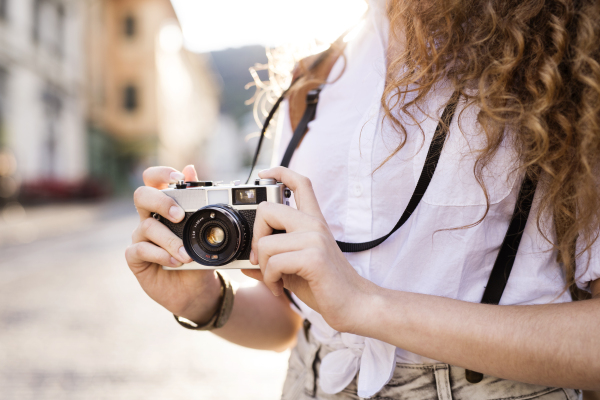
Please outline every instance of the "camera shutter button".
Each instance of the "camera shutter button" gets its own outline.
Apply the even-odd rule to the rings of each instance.
[[[259,182],[257,184],[262,186],[265,185],[274,185],[278,182],[276,180],[271,178],[266,178],[268,179],[260,179],[256,180]]]

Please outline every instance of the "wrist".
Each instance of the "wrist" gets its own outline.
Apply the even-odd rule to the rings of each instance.
[[[379,326],[382,321],[383,315],[382,311],[386,309],[386,295],[389,290],[381,287],[367,280],[366,281],[362,290],[359,291],[360,294],[356,300],[355,315],[355,324],[349,333],[367,337],[374,337],[374,333],[377,332]]]
[[[203,325],[210,320],[217,311],[220,303],[222,288],[221,281],[215,270],[211,273],[207,274],[205,279],[200,286],[201,286],[201,292],[179,313],[175,313],[175,314],[199,325]]]

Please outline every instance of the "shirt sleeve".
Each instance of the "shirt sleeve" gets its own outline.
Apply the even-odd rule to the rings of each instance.
[[[600,279],[600,239],[597,239],[590,249],[583,254],[576,260],[577,266],[575,276],[575,280],[579,288],[583,290],[590,291],[590,283],[595,280]],[[582,251],[584,244],[580,240],[578,243],[578,251]]]

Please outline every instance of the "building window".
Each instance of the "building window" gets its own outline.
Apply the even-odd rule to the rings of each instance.
[[[60,137],[62,132],[60,123],[63,106],[63,102],[59,90],[49,85],[44,92],[42,97],[44,105],[45,115],[45,137],[43,143],[41,159],[45,174],[49,177],[53,177],[56,175],[59,158]]]
[[[41,26],[41,20],[42,0],[34,0],[33,19],[33,24],[32,29],[33,38],[34,42],[38,43],[40,39],[41,34],[40,33],[41,29],[40,24]]]
[[[132,85],[129,85],[124,88],[123,93],[123,108],[128,112],[134,112],[138,107],[138,91],[136,87]]]
[[[56,15],[56,24],[55,28],[56,32],[56,36],[54,45],[54,49],[55,53],[59,56],[64,56],[65,32],[65,19],[66,13],[65,8],[62,4],[58,4],[55,9]]]
[[[48,0],[35,0],[33,14],[33,38],[34,42],[39,44],[44,48],[60,57],[64,54],[64,34],[66,11],[64,5],[60,2]]]
[[[125,37],[132,38],[136,35],[136,21],[134,17],[130,15],[129,15],[125,17],[124,22],[124,27],[123,25]]]
[[[6,20],[8,16],[8,0],[0,0],[0,20]]]
[[[0,151],[6,144],[5,121],[5,109],[7,101],[7,81],[8,73],[6,69],[0,66]]]

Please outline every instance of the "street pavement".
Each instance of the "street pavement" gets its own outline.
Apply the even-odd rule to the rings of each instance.
[[[76,204],[21,209],[16,206],[10,213],[0,217],[0,400],[30,400],[173,399],[223,400],[234,399],[266,400],[279,398],[285,374],[289,354],[250,350],[227,342],[207,332],[188,331],[177,325],[170,314],[145,295],[125,263],[124,252],[138,219],[130,200],[93,204]],[[232,273],[235,279],[243,279],[241,274]]]

